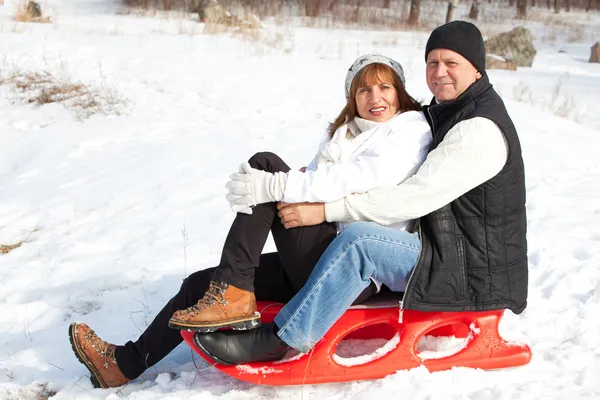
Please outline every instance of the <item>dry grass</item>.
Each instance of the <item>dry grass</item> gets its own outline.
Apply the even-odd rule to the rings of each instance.
[[[218,35],[223,35],[232,37],[242,41],[251,46],[248,49],[257,54],[266,54],[272,52],[277,52],[290,53],[295,47],[294,32],[289,26],[277,26],[273,28],[255,29],[242,26],[230,26],[222,24],[206,23],[204,25],[203,34]]]
[[[19,247],[24,243],[22,242],[20,242],[15,244],[9,245],[4,245],[0,244],[0,255],[2,254],[6,254],[11,251]]]
[[[36,70],[28,71],[14,67],[0,76],[0,85],[4,85],[12,89],[13,96],[9,100],[14,103],[21,103],[41,105],[53,103],[60,103],[70,110],[79,122],[94,114],[115,115],[121,115],[128,108],[128,101],[112,88],[103,83],[99,86],[87,85],[81,82],[74,81],[68,78],[62,78],[46,70]]]
[[[18,22],[24,22],[47,23],[52,23],[52,17],[48,16],[36,15],[33,10],[31,6],[29,1],[21,1],[17,6],[15,15],[14,20]]]
[[[568,76],[563,76],[557,80],[548,98],[541,93],[534,92],[525,82],[521,82],[513,88],[513,99],[519,102],[526,103],[531,105],[538,109],[549,112],[557,116],[571,120],[576,122],[580,122],[582,117],[577,104],[573,97],[565,88],[565,83]],[[540,100],[546,98],[548,100]]]
[[[195,11],[194,8],[195,1],[185,0],[123,0],[123,4],[130,10],[160,10],[165,11],[178,10],[182,10],[191,12]]]

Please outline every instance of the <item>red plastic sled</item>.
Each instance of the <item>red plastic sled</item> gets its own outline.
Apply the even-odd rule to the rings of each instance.
[[[216,368],[229,375],[247,382],[266,385],[293,385],[376,379],[382,378],[398,371],[424,366],[430,371],[438,371],[458,367],[493,369],[518,366],[529,363],[531,356],[530,348],[526,345],[508,343],[501,338],[498,331],[498,325],[504,310],[480,312],[424,312],[404,310],[400,323],[400,311],[397,300],[390,300],[352,307],[341,317],[309,354],[297,356],[287,360],[231,366],[215,364]],[[340,359],[336,354],[337,345],[344,339],[359,339],[383,338],[389,340],[384,347],[387,351],[377,357],[369,356],[369,362],[356,365]],[[421,359],[415,347],[423,335],[438,336],[451,336],[466,338],[462,349],[451,355],[441,358]],[[258,307],[263,322],[271,322],[283,305],[278,303],[259,302]],[[192,340],[194,332],[182,331],[182,336],[189,346],[209,363],[215,363],[199,350]]]

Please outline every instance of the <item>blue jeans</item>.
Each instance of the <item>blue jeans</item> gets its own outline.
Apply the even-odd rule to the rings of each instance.
[[[385,227],[374,223],[358,222],[352,224],[342,231],[322,255],[304,287],[291,299],[275,318],[274,322],[279,327],[278,336],[291,347],[305,354],[316,344],[351,305],[356,298],[370,283],[371,277],[384,284],[397,293],[404,291],[409,277],[417,262],[420,251],[420,242],[418,234]]]

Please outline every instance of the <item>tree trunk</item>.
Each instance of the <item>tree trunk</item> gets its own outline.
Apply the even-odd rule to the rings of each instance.
[[[410,7],[410,12],[408,20],[408,24],[411,25],[416,25],[418,24],[420,9],[420,0],[411,0]]]
[[[390,7],[390,0],[384,0],[384,3],[383,8],[389,9]]]
[[[566,11],[569,12],[570,12],[571,8],[571,0],[566,0]]]
[[[308,17],[314,18],[319,16],[320,12],[320,1],[318,0],[303,0],[305,12],[305,15]]]
[[[532,7],[536,7],[536,0],[531,0],[531,5]]]
[[[480,0],[473,0],[470,10],[469,14],[469,18],[473,20],[477,20],[478,18],[479,12]]]
[[[356,0],[356,7],[354,13],[354,20],[357,24],[359,20],[360,5],[361,1],[361,0]]]
[[[557,15],[560,11],[560,0],[554,0],[555,9],[555,13],[557,13]]]
[[[547,5],[548,9],[551,9],[552,5],[551,6],[552,0],[547,0]]]
[[[527,10],[528,0],[517,0],[517,13],[516,18],[519,19],[526,19],[527,17]]]
[[[514,7],[515,5],[515,0],[509,0],[509,7]]]
[[[586,8],[586,12],[589,12],[593,5],[595,5],[596,0],[589,0],[588,3],[587,7]]]
[[[458,2],[458,0],[450,0],[448,4],[448,8],[447,12],[446,23],[448,23],[454,20],[455,9],[456,9]]]

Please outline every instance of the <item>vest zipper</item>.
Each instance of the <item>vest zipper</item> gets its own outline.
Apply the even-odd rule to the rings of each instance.
[[[433,118],[430,111],[430,107],[428,107],[427,110],[428,115],[431,122],[432,134],[432,136],[435,130],[435,126]]]
[[[404,302],[404,300],[409,290],[409,286],[413,276],[414,276],[416,271],[419,266],[419,264],[423,250],[423,248],[421,245],[418,257],[416,262],[415,267],[411,273],[407,282],[406,287],[404,293],[400,302],[400,307],[399,318],[398,322],[401,323],[403,322]],[[421,230],[420,221],[418,227],[419,241],[421,237]]]
[[[418,258],[414,268],[409,278],[401,301],[400,302],[399,323],[402,323],[403,319],[404,305],[404,301],[409,290],[410,284],[413,277],[417,271],[419,264],[423,251],[422,245],[421,247]],[[435,126],[433,118],[430,111],[430,106],[426,110],[429,116],[430,122],[431,120],[431,124],[432,136],[435,131]],[[421,240],[421,226],[419,221],[418,230],[419,236],[419,240]]]

